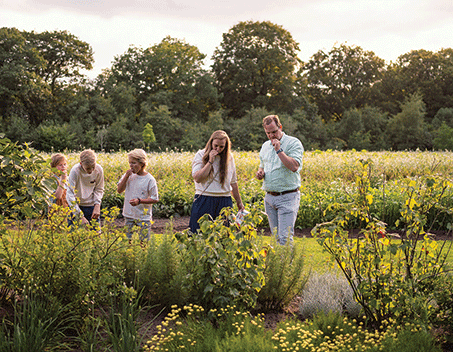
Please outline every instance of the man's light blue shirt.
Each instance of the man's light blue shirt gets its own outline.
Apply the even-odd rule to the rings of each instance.
[[[283,164],[272,145],[270,139],[263,144],[259,154],[260,158],[260,168],[263,168],[265,173],[262,189],[267,192],[267,191],[280,192],[297,189],[300,187],[301,183],[300,171],[302,167],[302,161],[304,149],[302,144],[298,138],[289,136],[284,133],[280,141],[282,149],[286,155],[294,159],[299,163],[299,169],[294,173]]]

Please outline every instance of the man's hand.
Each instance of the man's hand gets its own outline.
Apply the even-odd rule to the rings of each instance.
[[[264,178],[265,174],[265,173],[263,169],[259,169],[256,174],[256,178],[259,180],[262,180]]]
[[[272,139],[271,142],[276,152],[277,151],[280,149],[281,145],[280,140],[276,139]]]

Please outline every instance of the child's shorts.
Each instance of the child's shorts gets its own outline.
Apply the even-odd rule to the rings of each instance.
[[[134,233],[137,229],[139,232],[139,238],[141,241],[145,240],[149,240],[151,228],[151,221],[149,220],[141,220],[137,219],[129,218],[126,217],[126,223],[125,223],[127,227],[126,234],[128,239],[132,239],[133,232]]]

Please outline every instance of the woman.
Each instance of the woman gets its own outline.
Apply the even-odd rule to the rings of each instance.
[[[197,152],[192,163],[192,176],[195,182],[195,196],[192,208],[189,226],[192,233],[196,233],[199,228],[198,220],[205,214],[209,214],[214,219],[218,217],[222,209],[226,207],[232,207],[231,193],[237,203],[238,210],[243,210],[244,206],[242,203],[238,188],[236,172],[234,160],[231,151],[231,142],[226,132],[219,130],[212,134],[204,149]]]

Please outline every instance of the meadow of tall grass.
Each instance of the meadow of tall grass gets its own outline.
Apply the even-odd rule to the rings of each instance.
[[[335,214],[330,207],[334,203],[349,203],[358,172],[360,160],[371,160],[372,166],[369,176],[374,199],[373,210],[380,219],[393,228],[400,215],[401,204],[404,200],[403,193],[404,183],[410,178],[416,178],[429,175],[434,175],[450,180],[453,172],[453,152],[409,151],[403,152],[331,151],[306,151],[303,158],[301,194],[301,204],[296,224],[300,228],[312,228],[318,223],[332,219]],[[169,217],[173,215],[189,215],[194,192],[193,181],[191,177],[191,164],[195,153],[170,151],[162,153],[149,153],[149,163],[148,170],[157,180],[160,196],[160,202],[154,206],[154,215],[158,217]],[[261,181],[256,180],[254,176],[259,164],[259,152],[232,151],[237,169],[240,193],[246,207],[259,207],[263,210],[264,193],[261,189]],[[116,184],[121,176],[128,168],[127,151],[114,153],[98,153],[98,163],[104,167],[106,188],[103,204],[103,208],[122,207],[123,196],[116,192]],[[435,226],[439,229],[446,229],[450,221],[448,215],[438,219]],[[78,162],[78,153],[68,153],[69,168]],[[443,204],[448,207],[453,204]]]

